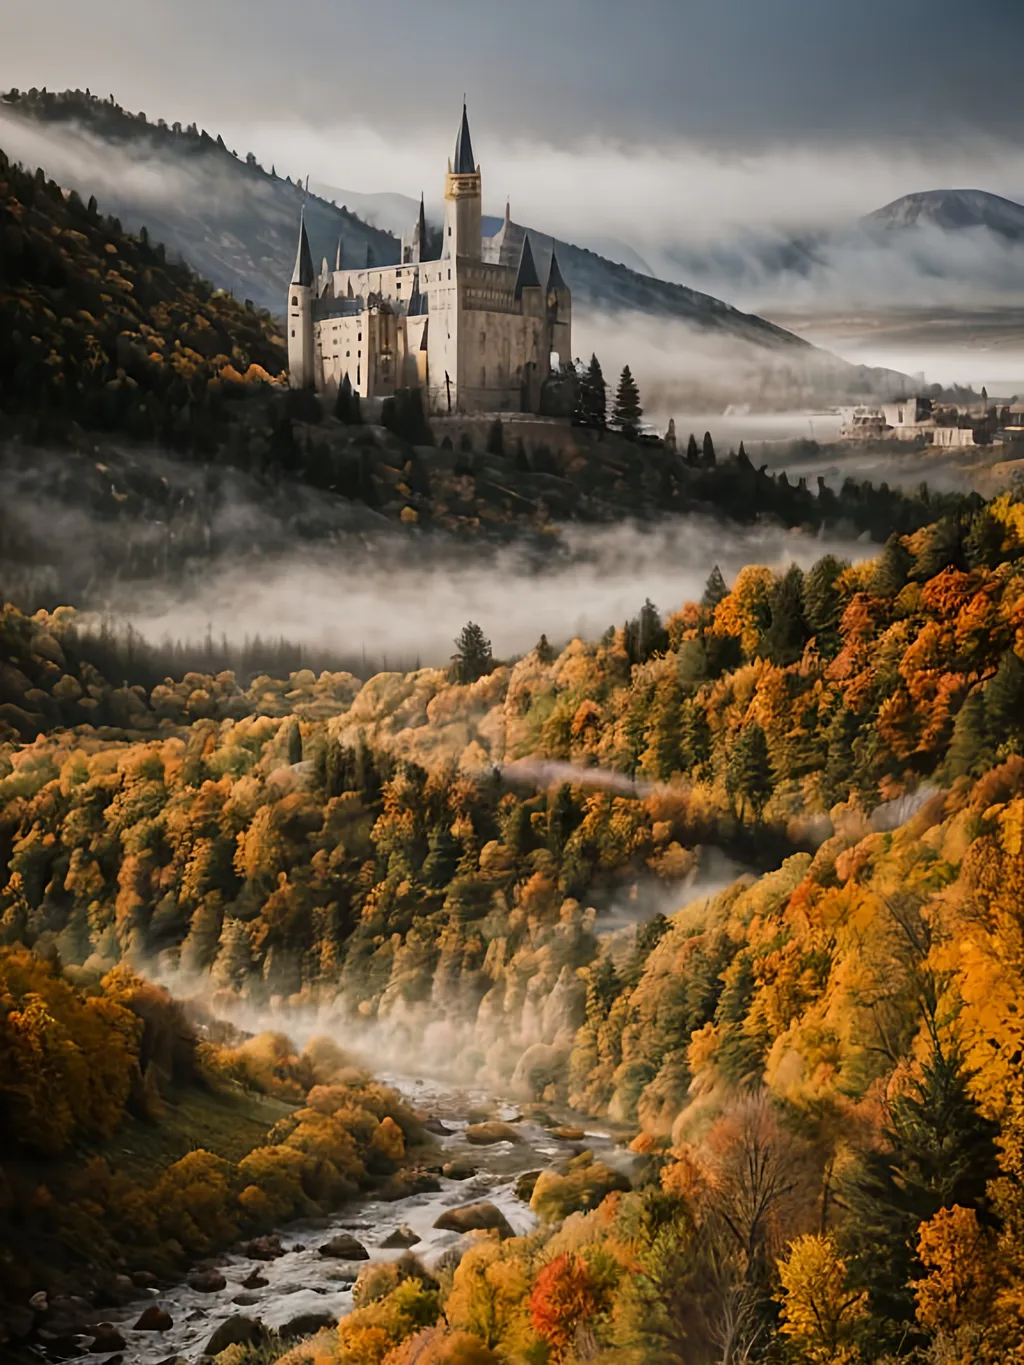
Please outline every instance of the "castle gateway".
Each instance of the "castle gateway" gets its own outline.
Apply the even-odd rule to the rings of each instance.
[[[466,106],[445,181],[445,215],[440,252],[430,250],[422,200],[417,225],[402,243],[400,263],[342,271],[340,243],[334,271],[324,262],[315,272],[304,222],[300,222],[298,250],[288,297],[288,351],[291,386],[335,393],[347,377],[353,391],[364,398],[385,397],[400,388],[421,388],[431,414],[540,410],[542,387],[556,365],[571,359],[571,297],[552,250],[543,285],[528,235],[508,215],[496,235],[482,237],[481,168],[474,162]]]

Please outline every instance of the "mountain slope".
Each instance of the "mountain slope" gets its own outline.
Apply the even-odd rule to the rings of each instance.
[[[10,92],[1,104],[0,140],[13,155],[82,193],[97,192],[106,208],[135,231],[143,226],[217,284],[276,312],[281,307],[294,255],[295,234],[302,194],[301,186],[260,167],[253,157],[242,159],[204,131],[157,124],[79,92],[19,95]],[[701,292],[644,275],[582,248],[559,242],[560,263],[578,306],[594,310],[625,311],[682,320],[701,329],[743,338],[758,346],[810,349],[800,338]],[[340,236],[345,266],[363,265],[368,249],[381,264],[398,260],[399,237],[365,222],[343,206],[311,193],[306,206],[306,221],[315,263],[325,256],[333,265]],[[394,221],[394,196],[383,196],[382,219]]]
[[[894,229],[918,227],[930,227],[953,232],[974,228],[984,228],[1010,241],[1024,241],[1024,205],[985,191],[974,189],[938,189],[905,195],[867,215],[861,222],[869,229],[879,226]]]

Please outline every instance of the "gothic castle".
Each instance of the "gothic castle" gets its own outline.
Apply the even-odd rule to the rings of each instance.
[[[571,358],[571,298],[553,251],[543,285],[528,236],[510,220],[508,206],[502,227],[493,237],[482,237],[481,172],[474,159],[465,107],[445,182],[445,215],[440,252],[430,250],[422,200],[417,225],[402,243],[400,264],[342,270],[340,242],[334,271],[324,259],[318,274],[314,269],[304,222],[300,222],[298,251],[288,298],[288,349],[291,385],[333,392],[348,378],[352,390],[364,398],[385,397],[399,388],[421,388],[430,413],[539,411],[542,387],[555,366]]]

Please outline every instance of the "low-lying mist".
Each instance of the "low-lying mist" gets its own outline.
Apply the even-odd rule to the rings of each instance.
[[[695,515],[657,524],[561,529],[562,552],[542,567],[526,550],[512,545],[470,554],[433,553],[430,544],[387,537],[329,546],[295,546],[289,553],[211,566],[187,597],[145,586],[121,596],[123,616],[148,638],[198,639],[205,634],[284,636],[297,643],[351,654],[362,650],[394,668],[445,664],[453,652],[453,640],[468,619],[482,624],[500,658],[527,652],[544,632],[553,644],[578,635],[591,639],[634,616],[648,597],[665,613],[699,595],[715,562],[729,578],[748,562],[783,568],[793,561],[806,568],[829,550],[857,559],[872,548],[765,527],[741,529]]]

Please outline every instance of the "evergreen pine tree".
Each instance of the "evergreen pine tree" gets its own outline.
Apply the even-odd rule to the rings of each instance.
[[[541,663],[546,664],[550,664],[555,658],[555,651],[548,641],[546,634],[542,633],[538,642],[535,647],[535,651]]]
[[[716,453],[712,437],[710,432],[706,431],[704,435],[702,444],[701,461],[702,465],[709,468],[716,466]]]
[[[998,669],[984,689],[986,729],[990,745],[997,750],[1004,745],[1010,751],[1019,752],[1024,744],[1024,664],[1012,649],[1003,654]]]
[[[869,1292],[874,1316],[902,1338],[905,1325],[915,1317],[911,1280],[922,1273],[914,1255],[918,1227],[941,1209],[959,1205],[980,1210],[984,1218],[987,1183],[998,1174],[995,1143],[998,1126],[980,1114],[969,1092],[969,1076],[958,1054],[935,1041],[918,1077],[890,1103],[881,1148],[862,1155],[856,1172],[844,1192],[849,1214],[846,1224],[852,1254],[851,1279]]]
[[[455,642],[457,652],[452,656],[451,673],[453,681],[464,684],[468,684],[491,672],[494,666],[490,641],[484,635],[479,625],[470,621],[463,629]]]
[[[972,692],[966,699],[957,715],[945,762],[945,771],[950,779],[977,774],[992,766],[995,757],[989,742],[984,692],[979,689]]]
[[[600,364],[595,354],[592,354],[586,374],[586,424],[602,430],[607,426],[607,388]]]
[[[664,629],[658,608],[647,598],[638,617],[638,652],[640,661],[644,662],[656,654],[664,652],[668,646],[667,633]]]
[[[816,562],[804,577],[802,592],[803,613],[810,629],[815,636],[820,653],[827,656],[835,653],[839,642],[838,628],[841,612],[842,600],[835,581],[848,565],[829,553]]]
[[[778,665],[784,667],[797,661],[802,655],[809,633],[802,606],[803,572],[794,564],[773,589],[769,602],[770,620],[764,636],[764,649],[768,658]]]
[[[627,364],[621,374],[611,417],[611,424],[626,437],[633,438],[639,433],[639,427],[642,410],[639,399],[639,390]]]
[[[716,562],[706,582],[700,605],[706,610],[711,611],[728,595],[729,590],[719,566]]]
[[[745,802],[753,811],[755,820],[759,822],[772,792],[772,775],[765,733],[756,722],[744,725],[728,753],[726,769],[726,791],[734,805]]]
[[[981,508],[972,517],[963,544],[964,551],[968,565],[972,568],[994,568],[1002,560],[1005,535],[1005,529],[1002,523],[985,508]]]
[[[695,466],[699,463],[699,451],[695,435],[691,432],[688,440],[685,458],[688,465]]]
[[[882,554],[877,561],[871,581],[871,590],[880,597],[895,597],[907,584],[912,561],[910,555],[897,534],[893,533],[887,540]]]

